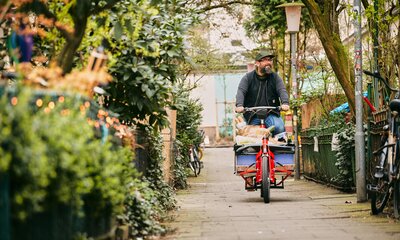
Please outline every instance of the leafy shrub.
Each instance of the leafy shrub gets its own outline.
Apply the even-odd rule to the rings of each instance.
[[[0,102],[0,159],[6,159],[0,170],[10,176],[10,191],[12,214],[16,218],[22,220],[38,212],[49,211],[54,206],[61,205],[71,207],[77,215],[83,216],[83,207],[90,205],[95,212],[99,215],[106,209],[113,213],[120,212],[126,191],[124,187],[126,172],[129,172],[131,178],[137,175],[134,170],[128,170],[132,157],[130,150],[120,147],[113,146],[109,143],[102,144],[100,140],[95,138],[93,129],[88,123],[86,115],[87,110],[80,99],[66,98],[36,99],[28,89],[21,88],[21,92],[17,92],[11,99],[4,95]]]
[[[1,99],[0,104],[0,157],[1,161],[0,173],[9,174],[12,183],[10,195],[13,215],[21,219],[25,218],[31,213],[43,210],[43,202],[47,194],[46,189],[49,185],[50,177],[56,175],[50,163],[51,162],[46,153],[47,145],[35,132],[42,127],[41,122],[32,117],[33,109],[28,105],[29,99],[29,94],[24,93],[17,97],[12,97],[10,101],[5,94]]]
[[[149,235],[158,235],[163,233],[166,231],[160,222],[166,214],[168,210],[175,208],[176,202],[173,189],[164,181],[163,168],[164,157],[163,156],[163,139],[159,131],[155,128],[147,126],[145,130],[148,147],[148,165],[143,177],[139,180],[135,179],[130,180],[127,186],[129,191],[125,200],[125,212],[119,216],[120,223],[129,225],[131,237],[138,238]]]
[[[350,188],[354,186],[353,171],[353,162],[355,158],[354,153],[355,155],[355,142],[354,137],[355,133],[355,129],[353,124],[349,123],[342,128],[338,133],[339,147],[337,154],[336,153],[337,160],[335,164],[339,170],[339,174],[331,180],[343,188]]]
[[[178,149],[179,156],[177,156],[175,160],[174,173],[175,178],[174,181],[174,186],[177,188],[187,188],[187,178],[188,176],[187,169],[189,165],[189,149],[191,145],[195,145],[200,144],[201,140],[201,135],[198,130],[201,123],[202,117],[201,113],[203,109],[203,107],[198,99],[190,99],[189,92],[185,87],[181,87],[182,91],[180,97],[180,102],[178,106],[177,113],[177,117],[176,130],[177,128],[176,144],[175,144]]]
[[[156,194],[157,199],[160,205],[159,206],[162,213],[168,210],[172,210],[176,204],[174,196],[174,192],[172,188],[166,183],[164,179],[163,168],[163,164],[165,160],[163,156],[163,139],[161,133],[155,128],[147,127],[146,132],[148,145],[149,157],[149,164],[144,178],[149,184],[150,188],[154,190]]]
[[[189,26],[193,24],[197,15],[193,12],[187,12],[185,7],[176,7],[184,2],[180,1],[168,1],[164,4],[150,5],[146,2],[139,2],[135,4],[130,1],[120,1],[116,6],[119,14],[107,14],[108,22],[105,16],[100,16],[98,21],[104,23],[105,35],[111,44],[110,50],[114,55],[115,61],[111,63],[109,69],[114,78],[108,90],[111,96],[106,99],[106,103],[115,112],[120,113],[120,119],[129,122],[146,119],[150,125],[167,126],[168,122],[166,108],[172,104],[171,94],[175,83],[179,77],[179,68],[185,60],[184,46],[184,35]],[[108,34],[112,28],[115,34]]]
[[[187,187],[187,183],[188,173],[186,170],[188,162],[187,163],[188,160],[183,153],[184,153],[184,148],[183,143],[179,141],[181,140],[175,139],[174,144],[174,167],[173,171],[174,175],[174,187],[178,189],[186,189]]]
[[[150,188],[148,182],[136,179],[132,179],[132,180],[127,186],[129,189],[129,193],[128,193],[124,203],[125,209],[124,213],[118,216],[120,222],[129,226],[129,231],[132,238],[139,238],[150,235],[157,235],[166,231],[161,225],[158,220],[159,212],[155,210],[158,203],[157,196],[156,192]]]

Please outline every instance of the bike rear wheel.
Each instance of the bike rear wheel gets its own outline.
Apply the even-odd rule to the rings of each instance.
[[[201,171],[201,164],[198,158],[197,157],[193,157],[195,158],[194,164],[195,166],[195,170],[198,172],[195,174],[199,175]]]
[[[200,159],[198,152],[194,147],[193,149],[193,157],[196,173],[198,175],[199,175],[201,171],[201,166],[202,168],[201,164]]]
[[[388,157],[392,155],[392,147],[385,147],[384,146],[388,144],[388,138],[384,137],[381,141],[381,146],[385,148],[383,148],[376,156],[376,167],[374,176],[374,180],[373,184],[374,188],[371,192],[371,210],[372,214],[376,215],[382,212],[386,205],[389,199],[390,195],[390,187],[388,175]]]
[[[194,175],[196,178],[198,174],[197,173],[197,169],[196,165],[197,165],[195,161],[190,161],[189,164],[190,169],[191,169],[194,174]]]
[[[262,198],[263,196],[264,203],[269,203],[270,201],[270,179],[269,164],[269,160],[268,156],[263,156],[262,159],[262,177],[261,194]]]
[[[394,190],[393,192],[394,196],[393,200],[394,214],[395,218],[400,218],[400,181],[398,178],[394,184]]]
[[[376,187],[376,191],[372,191],[371,194],[371,208],[372,214],[376,215],[382,212],[386,205],[388,201],[390,194],[390,190],[389,192],[390,187],[387,181],[382,178],[378,179],[377,178]]]

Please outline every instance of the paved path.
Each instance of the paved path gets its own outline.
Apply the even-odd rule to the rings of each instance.
[[[247,193],[244,189],[244,182],[240,177],[233,175],[233,150],[229,148],[215,148],[205,150],[204,163],[205,167],[199,177],[190,179],[190,189],[179,192],[177,198],[180,209],[173,213],[174,221],[167,224],[171,229],[176,229],[175,233],[168,235],[163,239],[215,239],[219,240],[250,239],[288,239],[292,240],[329,239],[385,240],[390,239],[400,240],[400,223],[385,216],[371,216],[369,212],[369,203],[357,204],[355,194],[345,194],[324,186],[304,180],[296,181],[292,179],[287,180],[285,189],[271,189],[271,204],[264,204],[259,191]]]

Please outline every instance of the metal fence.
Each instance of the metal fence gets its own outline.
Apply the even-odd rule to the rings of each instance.
[[[302,156],[303,170],[303,174],[306,178],[310,178],[314,180],[334,185],[333,179],[340,173],[336,165],[337,159],[336,155],[337,151],[332,151],[332,138],[336,128],[329,127],[321,129],[316,129],[310,128],[302,131],[301,134]],[[354,162],[354,159],[348,159],[353,162]]]

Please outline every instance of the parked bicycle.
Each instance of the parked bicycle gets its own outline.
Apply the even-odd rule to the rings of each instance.
[[[202,166],[202,162],[201,162],[195,145],[194,144],[190,146],[189,151],[189,167],[192,171],[193,172],[195,177],[196,177],[200,174]]]
[[[195,177],[196,177],[200,174],[201,170],[203,167],[203,163],[201,160],[203,156],[203,151],[201,148],[201,143],[203,142],[204,138],[204,131],[200,129],[198,139],[197,138],[191,146],[190,144],[189,153],[189,167],[192,171],[193,172]]]
[[[245,181],[245,190],[253,191],[261,188],[261,196],[265,204],[270,202],[270,188],[284,188],[284,182],[288,177],[292,175],[293,169],[286,167],[293,164],[294,146],[288,145],[278,145],[269,143],[269,135],[274,131],[274,126],[270,126],[265,132],[261,144],[247,144],[241,145],[235,144],[234,148],[235,152],[235,173],[241,176]],[[266,128],[264,120],[271,110],[280,110],[280,107],[261,106],[263,107],[257,107],[245,108],[245,112],[253,112],[261,121],[260,128]],[[276,173],[282,173],[281,180],[276,180]]]
[[[366,186],[371,196],[371,210],[373,214],[378,214],[382,212],[392,196],[393,202],[394,214],[396,218],[400,218],[400,147],[399,115],[400,111],[400,89],[395,89],[389,85],[387,79],[382,78],[378,73],[374,73],[364,70],[364,73],[370,76],[378,78],[385,84],[387,88],[396,93],[394,98],[389,103],[389,124],[383,127],[383,134],[381,138],[381,146],[375,151],[373,153],[377,160],[377,165],[375,168],[373,183]]]

